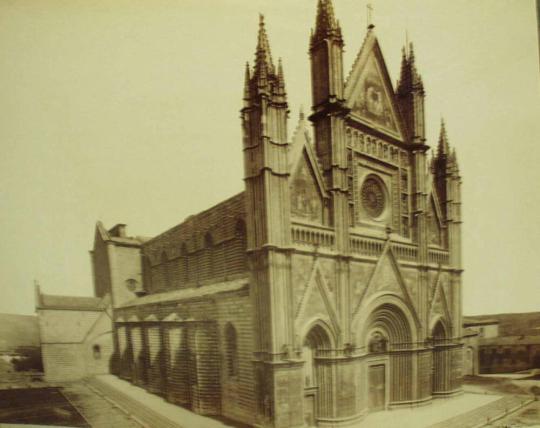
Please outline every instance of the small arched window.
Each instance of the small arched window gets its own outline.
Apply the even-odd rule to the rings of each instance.
[[[182,266],[181,265],[182,276],[182,281],[184,284],[189,282],[189,257],[186,243],[185,242],[181,244],[180,254],[182,258],[181,260]]]
[[[232,377],[236,376],[238,371],[238,360],[237,339],[237,335],[235,327],[230,323],[228,323],[225,329],[226,357],[226,362],[227,376]]]
[[[246,233],[246,228],[245,223],[242,219],[238,219],[235,226],[235,236],[237,237],[244,238]]]
[[[97,345],[93,345],[93,356],[95,360],[100,360],[101,358],[101,350],[100,345],[96,344]]]
[[[161,267],[163,278],[163,284],[164,288],[169,288],[170,282],[169,274],[168,259],[167,255],[165,251],[163,251],[161,255]]]
[[[205,235],[204,244],[206,249],[208,249],[212,248],[213,244],[213,238],[211,233],[209,232],[208,231]]]

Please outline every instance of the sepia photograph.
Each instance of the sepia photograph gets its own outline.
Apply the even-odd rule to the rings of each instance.
[[[0,0],[0,427],[175,428],[419,428],[540,427],[540,0],[82,0]]]

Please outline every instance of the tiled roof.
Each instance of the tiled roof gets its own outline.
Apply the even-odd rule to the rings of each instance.
[[[488,338],[484,338],[480,340],[479,344],[482,345],[498,346],[507,345],[540,345],[540,335],[536,336],[526,336],[507,336]]]
[[[463,317],[463,325],[466,326],[482,325],[499,324],[499,320],[491,318],[475,317],[468,316],[470,317]]]
[[[143,243],[151,239],[146,237],[124,237],[114,236],[106,229],[101,221],[97,221],[96,227],[103,241],[111,241],[117,244],[127,246],[139,246]]]
[[[64,296],[40,294],[40,302],[38,302],[37,309],[59,309],[82,310],[100,311],[104,310],[107,305],[107,299],[96,297],[65,296]]]
[[[153,294],[131,300],[123,304],[119,307],[129,307],[166,302],[188,300],[195,298],[205,297],[222,293],[237,291],[242,289],[248,285],[248,282],[246,278],[241,278],[239,279],[198,287],[179,289],[171,291]]]

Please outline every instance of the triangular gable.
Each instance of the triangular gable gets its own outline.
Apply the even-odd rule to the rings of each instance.
[[[408,291],[400,269],[390,244],[390,241],[387,241],[381,255],[363,292],[353,313],[355,315],[359,312],[362,302],[374,294],[385,291],[393,293],[401,297],[410,309],[414,317],[417,326],[420,326],[420,322],[411,298]]]
[[[441,277],[442,276],[438,275],[434,293],[433,297],[430,303],[429,318],[430,320],[435,316],[439,315],[443,317],[448,323],[448,325],[452,325],[451,318],[445,291],[442,285]]]
[[[176,313],[172,313],[163,319],[164,322],[179,322],[184,320]]]
[[[434,187],[432,179],[428,185],[428,189],[429,189],[428,193],[431,195],[431,199],[434,207],[434,210],[441,228],[443,227],[443,215],[438,195]]]
[[[439,246],[442,245],[442,235],[444,227],[442,212],[440,206],[438,202],[437,194],[432,187],[428,201],[427,214],[429,238],[429,243]]]
[[[323,199],[325,194],[320,181],[317,176],[317,166],[313,162],[309,155],[309,150],[307,147],[302,151],[303,155],[299,161],[293,174],[290,183],[291,211],[292,216],[308,220],[312,222],[322,223],[323,219],[324,202]]]
[[[317,184],[320,193],[323,198],[328,198],[323,179],[315,153],[312,146],[305,118],[301,115],[290,146],[289,159],[289,169],[293,178],[298,169],[299,163],[301,163],[306,157]]]
[[[155,316],[157,315],[152,314],[144,318],[144,321],[147,322],[156,322],[160,320]]]
[[[346,106],[351,109],[350,117],[385,133],[399,140],[404,141],[404,132],[390,77],[379,44],[374,34],[371,30],[367,36],[353,66],[345,87]]]
[[[139,317],[135,315],[131,315],[128,319],[127,321],[130,322],[138,322],[140,321]]]
[[[307,319],[312,318],[312,315],[318,318],[328,318],[335,331],[339,331],[339,324],[335,308],[332,297],[332,293],[329,288],[322,271],[319,260],[316,259],[313,266],[309,280],[299,304],[296,310],[296,314],[295,319],[297,323],[301,323]]]

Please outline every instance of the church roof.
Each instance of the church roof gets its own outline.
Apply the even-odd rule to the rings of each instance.
[[[138,237],[117,236],[114,230],[121,226],[125,228],[124,224],[117,225],[112,228],[113,229],[107,230],[101,221],[98,221],[96,225],[97,232],[103,241],[107,241],[112,242],[119,245],[130,246],[139,246],[143,243],[151,239],[152,238],[136,236]]]
[[[95,297],[71,296],[55,295],[39,294],[39,300],[36,304],[36,309],[48,309],[71,310],[96,311],[104,311],[108,303],[108,297],[103,298]]]
[[[220,282],[195,288],[191,287],[190,288],[178,289],[166,292],[152,294],[131,300],[120,306],[121,307],[130,307],[165,302],[189,300],[197,298],[208,297],[217,294],[242,290],[248,286],[248,282],[246,278],[241,278],[234,280]]]
[[[499,324],[499,320],[492,318],[494,319],[483,318],[479,318],[468,316],[469,317],[465,316],[463,318],[463,325],[466,326],[479,326],[486,325]]]

